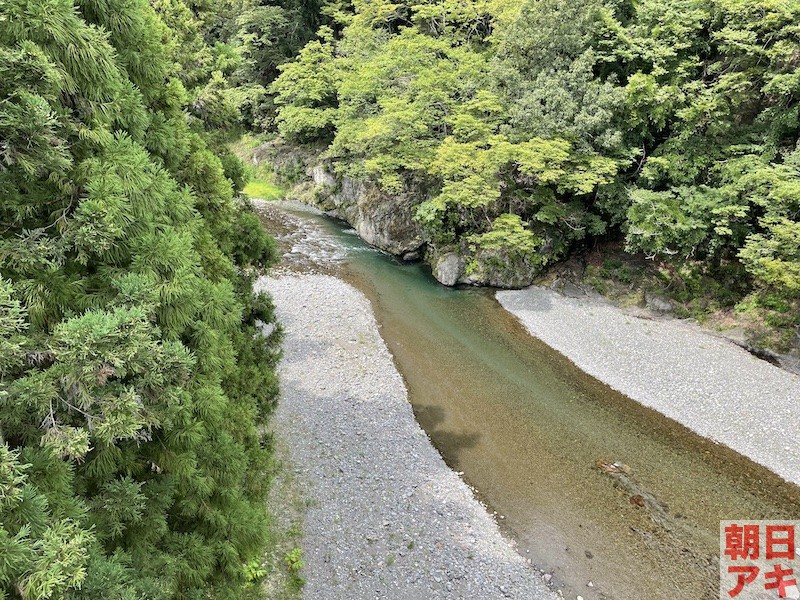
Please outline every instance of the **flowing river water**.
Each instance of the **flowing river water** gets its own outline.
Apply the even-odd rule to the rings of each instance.
[[[370,299],[381,333],[404,378],[417,419],[448,464],[461,473],[490,511],[497,511],[500,526],[537,568],[552,575],[551,583],[568,598],[672,600],[718,598],[719,520],[727,519],[797,518],[800,513],[800,488],[786,483],[769,471],[620,394],[579,370],[567,359],[527,333],[518,320],[502,308],[488,289],[451,289],[438,284],[422,265],[400,262],[365,245],[345,224],[296,208],[264,206],[261,213],[267,229],[280,239],[284,256],[282,269],[328,271],[352,283]]]

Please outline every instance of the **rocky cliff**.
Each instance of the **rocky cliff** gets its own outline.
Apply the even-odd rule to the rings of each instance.
[[[502,288],[520,288],[531,284],[539,270],[524,258],[506,256],[501,253],[484,250],[474,251],[467,247],[437,247],[427,238],[422,228],[413,218],[414,209],[428,192],[417,185],[409,184],[401,194],[387,195],[375,182],[358,180],[335,172],[330,161],[322,158],[320,149],[306,147],[300,148],[275,141],[263,145],[252,154],[255,164],[270,163],[280,180],[292,186],[287,197],[316,207],[350,224],[362,239],[373,246],[406,260],[424,259],[431,267],[433,276],[444,285],[485,285]]]

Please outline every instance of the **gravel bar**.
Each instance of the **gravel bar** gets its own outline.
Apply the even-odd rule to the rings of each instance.
[[[496,292],[499,302],[522,322],[530,333],[571,359],[578,367],[636,401],[660,412],[703,436],[728,447],[762,465],[794,484],[800,484],[800,446],[795,444],[795,429],[800,421],[800,377],[757,358],[731,342],[704,332],[698,325],[674,319],[654,320],[633,316],[603,300],[591,297],[570,298],[540,286],[521,290]]]
[[[405,386],[379,333],[369,302],[359,291],[335,277],[313,274],[260,279],[257,286],[270,292],[285,330],[284,357],[279,369],[282,391],[273,426],[287,448],[303,494],[310,500],[304,523],[304,598],[329,600],[390,599],[426,600],[440,598],[488,599],[513,598],[532,600],[558,597],[499,532],[496,522],[456,473],[449,469],[415,420]]]

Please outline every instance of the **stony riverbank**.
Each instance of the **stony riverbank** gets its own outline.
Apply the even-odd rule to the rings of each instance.
[[[633,315],[603,300],[592,297],[568,297],[540,286],[521,290],[497,292],[497,298],[504,307],[520,319],[530,333],[565,355],[583,370],[633,399],[683,424],[703,436],[725,445],[771,470],[791,483],[800,484],[800,447],[794,444],[794,429],[800,421],[800,377],[760,360],[731,342],[711,335],[695,325],[675,319],[656,320]]]
[[[257,285],[271,293],[285,331],[284,358],[280,368],[282,394],[274,422],[276,433],[282,438],[299,484],[311,502],[304,519],[305,597],[331,600],[365,598],[424,599],[445,598],[493,599],[498,598],[542,599],[558,597],[501,535],[495,522],[456,473],[448,468],[414,418],[402,380],[379,333],[369,303],[361,293],[335,277],[323,275],[287,275],[277,278],[262,278]]]

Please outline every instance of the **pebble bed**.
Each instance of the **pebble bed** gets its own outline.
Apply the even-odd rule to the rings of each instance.
[[[671,318],[657,319],[635,317],[601,299],[590,297],[567,297],[547,288],[532,287],[521,290],[496,292],[498,301],[519,319],[531,333],[572,360],[578,367],[636,401],[677,421],[701,435],[724,445],[766,467],[789,482],[800,485],[800,445],[796,445],[795,429],[800,421],[800,377],[756,357],[729,341],[709,334],[694,324]]]

